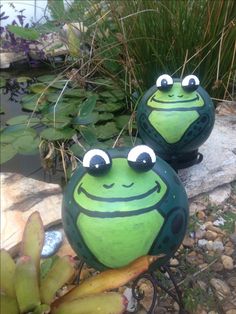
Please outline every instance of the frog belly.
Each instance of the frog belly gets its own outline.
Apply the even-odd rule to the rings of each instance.
[[[153,110],[150,114],[148,118],[151,124],[164,139],[167,143],[172,144],[177,143],[182,137],[192,123],[198,119],[199,115],[197,111],[163,111]]]
[[[142,255],[146,255],[149,251],[164,222],[164,218],[154,209],[153,211],[135,216],[108,218],[102,218],[90,217],[81,213],[77,221],[77,225],[88,248],[101,263],[108,267],[114,268],[126,265],[130,262]]]

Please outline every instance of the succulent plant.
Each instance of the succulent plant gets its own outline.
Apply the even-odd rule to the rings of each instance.
[[[6,250],[2,249],[0,252],[0,260],[1,264],[0,273],[0,290],[1,314],[25,314],[29,313],[34,314],[80,314],[85,313],[92,314],[96,312],[104,314],[108,313],[113,314],[123,313],[126,309],[127,301],[125,297],[117,292],[109,292],[109,290],[118,288],[148,269],[149,265],[159,257],[157,256],[143,256],[125,267],[105,271],[84,281],[79,285],[72,285],[77,273],[76,268],[77,263],[76,259],[71,256],[55,257],[51,266],[45,272],[45,262],[41,263],[40,258],[44,240],[44,230],[42,221],[38,212],[34,212],[28,219],[24,230],[21,248],[19,257],[16,262]],[[60,297],[57,296],[57,292],[68,283],[71,284],[72,289],[68,292]]]

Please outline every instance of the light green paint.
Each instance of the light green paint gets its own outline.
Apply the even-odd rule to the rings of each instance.
[[[152,211],[141,215],[127,217],[107,218],[99,218],[89,217],[81,213],[77,221],[77,225],[87,246],[100,262],[108,267],[114,268],[126,265],[140,256],[147,254],[150,249],[152,244],[159,232],[164,221],[164,218],[159,214],[157,210]]]
[[[123,211],[131,211],[146,208],[155,205],[163,198],[167,191],[167,187],[164,181],[153,171],[139,173],[131,168],[125,158],[113,158],[112,162],[112,166],[108,173],[99,177],[92,176],[86,173],[74,190],[74,199],[80,206],[88,210],[104,212]],[[82,183],[82,187],[91,194],[98,197],[110,198],[114,197],[115,198],[120,197],[125,198],[130,197],[134,197],[138,195],[143,194],[156,186],[157,182],[160,184],[161,190],[157,193],[156,191],[149,195],[141,199],[128,201],[124,200],[117,202],[111,202],[92,200],[83,193],[78,194],[77,191],[80,184]],[[109,185],[114,183],[113,187],[109,189],[103,187],[104,184]],[[124,185],[130,185],[131,183],[135,183],[129,188],[122,186]]]
[[[192,92],[185,92],[182,87],[180,82],[175,82],[171,89],[168,91],[163,91],[157,90],[149,99],[147,103],[147,106],[158,109],[170,109],[185,108],[200,107],[204,106],[204,101],[200,94],[196,91]],[[155,97],[153,98],[157,101],[152,100],[153,96]],[[160,100],[162,102],[156,102]],[[187,102],[181,102],[183,101],[189,101]],[[197,101],[196,97],[198,97]]]
[[[149,116],[149,120],[151,124],[166,141],[167,143],[172,144],[178,142],[182,137],[186,131],[190,126],[199,116],[198,111],[157,111],[153,110]]]

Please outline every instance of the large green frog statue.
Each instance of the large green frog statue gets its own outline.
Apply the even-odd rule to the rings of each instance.
[[[177,169],[184,168],[194,164],[199,163],[202,159],[202,155],[198,153],[199,146],[203,144],[209,136],[213,128],[215,117],[214,106],[212,101],[208,94],[200,85],[199,79],[194,75],[189,75],[182,79],[172,79],[168,74],[164,74],[157,78],[156,84],[145,93],[138,106],[137,115],[137,123],[140,136],[145,143],[154,149],[157,154]]]
[[[165,257],[160,260],[153,266],[157,267],[162,265],[175,253],[182,241],[186,231],[188,216],[188,200],[183,186],[173,169],[164,161],[155,155],[154,151],[146,145],[139,145],[129,149],[110,149],[106,151],[99,149],[91,149],[84,155],[83,162],[74,173],[65,190],[63,201],[62,216],[64,230],[73,249],[87,264],[99,270],[122,267],[141,256],[149,254],[154,255],[164,253]]]

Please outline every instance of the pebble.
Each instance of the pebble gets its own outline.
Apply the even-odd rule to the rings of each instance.
[[[225,251],[224,251],[226,255],[230,256],[234,253],[234,249],[231,247],[229,247],[225,246]]]
[[[224,225],[226,221],[223,217],[220,217],[212,223],[214,224],[212,225],[217,226],[224,226]]]
[[[236,277],[232,277],[228,279],[228,284],[233,287],[236,287]]]
[[[206,247],[206,246],[208,242],[206,239],[199,239],[198,242],[198,246],[202,248]]]
[[[63,240],[62,233],[59,231],[47,231],[46,233],[45,231],[45,236],[44,245],[42,250],[41,255],[42,258],[46,258],[51,256],[57,252],[61,245]]]
[[[184,247],[192,248],[194,245],[194,240],[189,237],[190,236],[185,236],[185,237],[182,243]]]
[[[205,234],[205,238],[208,240],[215,240],[218,236],[219,235],[215,232],[210,230],[207,230]]]
[[[213,247],[212,248],[214,252],[223,252],[224,250],[224,246],[222,242],[220,241],[214,241],[213,243]]]
[[[221,300],[225,299],[229,294],[230,296],[230,288],[227,284],[227,283],[221,280],[216,278],[212,278],[210,281],[211,286],[215,289],[216,296]]]
[[[232,309],[227,311],[226,310],[226,314],[236,314],[236,309]]]
[[[171,266],[178,266],[179,265],[179,261],[175,258],[171,258],[169,262]]]
[[[207,241],[206,246],[207,250],[212,251],[213,249],[213,241]]]
[[[233,263],[233,259],[229,256],[225,255],[222,255],[221,258],[221,260],[225,269],[232,270],[234,267]]]
[[[230,237],[231,241],[235,244],[233,245],[236,245],[236,233],[234,233],[230,235]]]
[[[204,230],[198,229],[195,233],[195,238],[198,239],[203,239],[205,235],[206,231]]]
[[[202,290],[206,291],[207,289],[207,285],[204,281],[200,280],[198,280],[197,283]]]
[[[200,220],[204,220],[206,217],[206,215],[204,211],[198,211],[197,214],[197,218]]]
[[[221,272],[224,268],[222,263],[221,262],[218,262],[214,263],[211,267],[211,269],[215,272]]]

